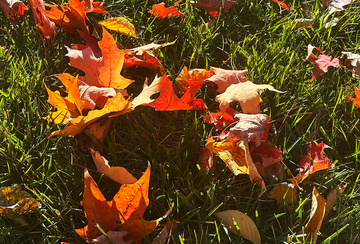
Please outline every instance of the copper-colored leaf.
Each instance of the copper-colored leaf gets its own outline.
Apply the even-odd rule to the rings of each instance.
[[[207,170],[212,168],[213,162],[213,152],[207,148],[205,147],[204,147],[200,150],[199,155],[200,166],[202,170]]]
[[[148,11],[149,13],[157,18],[162,19],[167,17],[180,16],[182,19],[183,17],[183,13],[182,13],[176,8],[173,6],[167,7],[166,8],[164,3],[160,3],[152,6],[152,9]]]
[[[31,7],[33,14],[36,26],[40,31],[43,35],[41,37],[43,41],[47,40],[51,40],[57,29],[55,23],[48,18],[41,10],[44,10],[44,4],[43,0],[29,0],[29,3]]]
[[[171,236],[171,232],[177,228],[177,224],[176,221],[170,221],[172,222],[167,222],[164,227],[158,235],[154,240],[152,243],[153,244],[164,244],[169,243],[168,240],[170,237]]]
[[[355,95],[356,97],[354,98],[347,96],[349,100],[353,102],[356,107],[360,107],[360,89],[359,89],[355,87],[354,86]]]
[[[230,107],[228,107],[223,114],[221,111],[215,112],[211,112],[207,115],[205,115],[203,116],[208,124],[212,123],[215,125],[215,129],[217,130],[221,130],[225,128],[226,126],[234,124],[239,120],[234,116],[239,113],[232,108]]]
[[[256,225],[252,219],[247,215],[237,210],[226,210],[226,211],[214,213],[214,214],[225,227],[230,231],[241,236],[255,244],[261,244],[261,239],[260,234]]]
[[[312,193],[312,203],[310,215],[310,219],[309,220],[305,226],[298,234],[302,235],[300,236],[299,240],[307,243],[310,242],[315,244],[317,240],[318,234],[317,234],[321,227],[321,226],[325,212],[325,205],[326,201],[325,200],[319,193],[315,187],[314,186]]]
[[[124,60],[124,56],[129,50],[122,50],[118,49],[114,40],[112,36],[103,28],[103,38],[98,44],[102,52],[102,57],[96,58],[91,47],[81,50],[68,49],[68,53],[67,55],[70,59],[70,65],[76,68],[80,69],[85,72],[85,76],[81,78],[84,82],[91,86],[106,87],[110,87],[114,88],[123,89],[133,82],[133,81],[124,77],[120,75],[123,66]]]
[[[91,149],[91,152],[94,162],[96,165],[98,172],[102,173],[102,174],[120,184],[132,184],[136,182],[137,180],[134,176],[127,171],[124,167],[110,167],[107,160],[103,157],[100,154],[100,153]]]
[[[289,11],[291,11],[291,9],[290,5],[278,0],[272,0],[280,6],[280,7]]]
[[[331,190],[327,196],[326,201],[326,209],[324,217],[324,219],[326,219],[328,215],[333,208],[337,200],[338,195],[341,195],[344,191],[347,185],[348,184],[342,185],[344,184],[339,184],[339,185],[332,189]]]
[[[134,26],[133,25],[129,20],[123,17],[114,17],[98,22],[98,23],[108,29],[111,30],[115,31],[119,33],[133,37],[137,37]]]
[[[132,241],[126,241],[126,242],[122,239],[126,236],[127,232],[125,231],[109,231],[106,233],[106,237],[105,235],[102,235],[93,240],[92,243],[97,244],[107,244],[111,243],[108,241],[110,240],[112,244],[131,244]]]
[[[29,213],[38,208],[41,206],[39,202],[31,196],[28,192],[24,191],[21,191],[21,186],[17,185],[13,186],[5,187],[0,188],[0,215],[4,215],[19,214]]]

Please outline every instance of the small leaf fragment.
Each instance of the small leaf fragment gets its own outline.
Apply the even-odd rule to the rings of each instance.
[[[125,35],[136,38],[137,37],[136,32],[134,26],[130,21],[123,17],[114,17],[98,22],[98,23],[104,27],[110,30],[112,30]]]

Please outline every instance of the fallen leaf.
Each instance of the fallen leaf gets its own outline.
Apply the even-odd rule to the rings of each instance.
[[[107,177],[111,179],[120,184],[132,184],[136,182],[137,180],[134,176],[127,171],[124,167],[110,167],[107,160],[103,157],[101,156],[99,152],[95,151],[92,149],[90,149],[95,164],[97,168],[97,171],[103,174]]]
[[[330,212],[333,208],[337,200],[338,195],[340,195],[344,192],[347,185],[348,184],[342,185],[344,184],[340,184],[334,188],[330,190],[329,194],[327,196],[326,201],[326,205],[324,219],[326,219]]]
[[[111,243],[108,241],[110,240],[112,244],[131,244],[132,242],[133,241],[129,241],[125,242],[123,239],[125,235],[126,237],[127,232],[125,231],[109,231],[106,233],[106,237],[105,235],[102,235],[93,240],[92,243],[97,244],[107,244]]]
[[[331,148],[322,142],[316,145],[313,141],[312,141],[310,145],[308,146],[307,151],[308,155],[303,156],[299,163],[299,168],[297,169],[300,173],[299,175],[295,177],[296,181],[300,182],[306,178],[310,175],[318,171],[326,169],[333,168],[334,166],[329,160],[328,158],[323,155],[323,152],[325,148]],[[288,180],[293,181],[294,179],[290,179]]]
[[[239,140],[225,141],[215,142],[210,134],[206,144],[206,148],[219,156],[226,164],[233,173],[235,175],[244,174],[248,174],[251,181],[255,181],[261,188],[260,196],[266,189],[264,182],[257,170],[257,169],[251,158],[249,150],[248,144],[243,141]]]
[[[164,244],[169,243],[168,239],[169,239],[173,230],[176,230],[177,226],[177,225],[176,221],[170,221],[172,222],[167,222],[164,227],[158,235],[154,240],[152,243],[153,244]]]
[[[0,0],[0,5],[5,15],[13,25],[17,25],[17,20],[21,18],[22,16],[26,15],[29,9],[28,8],[24,3],[18,0]]]
[[[215,74],[215,72],[213,68],[208,69],[210,70],[202,69],[204,70],[199,69],[195,69],[188,71],[187,67],[185,66],[182,70],[181,74],[176,78],[176,81],[179,85],[180,89],[183,87],[187,87],[200,83],[201,85],[205,83],[205,80],[209,78]]]
[[[152,6],[152,9],[147,12],[151,14],[151,15],[159,19],[162,19],[168,17],[181,16],[179,17],[183,18],[183,13],[181,12],[176,8],[173,6],[167,7],[166,8],[164,3],[160,3]]]
[[[91,0],[85,0],[81,2],[84,2],[85,12],[87,13],[92,12],[104,14],[108,14],[106,10],[105,10],[103,6],[103,2],[94,2]]]
[[[283,200],[291,209],[296,203],[297,205],[298,193],[298,188],[293,184],[284,182],[282,183],[274,186],[274,188],[266,195],[270,198],[276,199],[278,206]]]
[[[118,116],[132,111],[131,102],[123,97],[121,93],[117,93],[115,97],[108,99],[103,109],[99,110],[92,110],[85,116],[78,116],[72,119],[68,119],[66,122],[67,126],[62,130],[51,133],[50,137],[56,135],[75,136],[80,133],[86,128],[90,125],[94,123],[101,118],[108,115],[115,114]]]
[[[239,113],[232,108],[230,107],[228,107],[223,114],[220,110],[217,112],[209,112],[209,114],[207,115],[203,115],[203,116],[208,124],[212,123],[215,125],[215,129],[217,130],[221,130],[225,128],[226,126],[231,125],[238,121],[238,118],[234,117],[235,115]]]
[[[316,188],[314,186],[312,193],[312,203],[310,215],[310,219],[309,220],[305,226],[298,234],[300,236],[299,240],[302,242],[310,243],[316,243],[318,235],[318,231],[320,230],[323,219],[325,212],[325,206],[326,202],[324,198],[320,195]]]
[[[255,244],[261,244],[261,239],[260,234],[256,225],[252,219],[247,215],[237,210],[226,210],[226,211],[214,213],[214,214],[225,227],[230,231],[238,235],[239,235]]]
[[[85,72],[85,76],[81,77],[82,81],[86,83],[91,86],[104,87],[110,87],[119,89],[123,89],[133,82],[133,81],[124,77],[120,75],[123,66],[124,60],[124,56],[129,50],[122,50],[118,49],[115,42],[113,38],[103,27],[103,38],[98,44],[102,52],[102,57],[96,58],[92,49],[90,46],[83,50],[75,50],[68,48],[68,53],[67,55],[70,59],[70,65],[81,70]]]
[[[247,114],[239,113],[234,116],[239,121],[232,127],[230,129],[229,133],[224,136],[220,137],[229,141],[236,140],[242,140],[246,143],[249,143],[251,141],[255,142],[256,146],[260,145],[262,139],[267,139],[263,137],[268,135],[267,134],[269,127],[268,123],[270,119],[269,115],[261,114]]]
[[[22,186],[18,185],[11,186],[5,187],[0,188],[0,215],[10,216],[13,215],[24,214],[29,213],[41,206],[39,202],[35,199],[26,191],[21,191],[21,187]]]
[[[121,186],[118,192],[111,201],[106,201],[94,180],[86,170],[84,174],[84,197],[81,203],[84,208],[85,215],[89,224],[82,229],[76,229],[76,231],[82,238],[91,243],[93,239],[103,235],[96,226],[97,223],[105,232],[119,230],[128,232],[123,236],[123,240],[127,242],[131,240],[133,244],[140,244],[140,239],[145,236],[153,232],[160,221],[168,215],[172,208],[162,217],[157,220],[151,221],[147,221],[142,219],[143,214],[149,203],[148,193],[150,174],[150,164],[148,168],[141,178],[133,184],[125,184]]]
[[[199,155],[200,166],[202,170],[207,170],[212,168],[213,162],[213,152],[207,148],[205,147],[204,147],[200,150]]]
[[[315,18],[310,19],[302,18],[298,18],[300,19],[296,19],[292,22],[296,24],[294,26],[295,30],[297,28],[305,27],[306,28],[310,28],[313,24],[315,22]]]
[[[96,122],[90,125],[85,129],[85,133],[90,137],[92,145],[90,147],[97,151],[103,152],[103,145],[102,143],[110,127],[111,123],[111,119],[105,119]]]
[[[88,29],[86,21],[85,2],[81,2],[78,0],[70,0],[65,6],[61,5],[50,5],[51,9],[47,10],[43,8],[38,8],[42,13],[57,25],[61,26],[61,29],[65,31],[76,35],[78,30],[85,33],[89,34],[89,29]]]
[[[291,9],[290,5],[278,0],[272,0],[280,6],[280,7],[289,11],[291,11]]]
[[[158,111],[188,110],[194,109],[198,109],[205,110],[205,106],[204,102],[200,99],[196,99],[195,96],[197,92],[201,86],[194,86],[186,90],[185,94],[180,98],[177,97],[174,92],[172,83],[165,74],[161,77],[156,77],[149,87],[147,84],[147,82],[145,82],[143,90],[132,102],[134,108],[140,105],[150,106],[154,108]],[[160,93],[159,97],[155,99],[151,99],[151,96],[158,93]]]
[[[192,6],[200,8],[206,10],[210,13],[212,13],[213,18],[214,17],[218,16],[218,14],[221,8],[225,9],[224,10],[224,13],[228,13],[228,12],[233,5],[237,3],[236,2],[229,0],[201,0],[194,2],[195,1],[190,1],[190,3]]]
[[[346,56],[346,59],[350,61],[350,63],[353,68],[352,73],[353,71],[353,77],[359,79],[360,73],[360,56],[359,54],[355,54],[350,52],[342,52],[342,54]]]
[[[360,107],[360,89],[359,89],[355,87],[354,86],[355,95],[356,97],[354,98],[347,96],[348,99],[354,103],[356,107]]]
[[[98,22],[98,23],[104,27],[110,30],[112,30],[122,34],[130,36],[135,38],[137,37],[134,26],[133,25],[130,21],[123,17],[114,17]]]
[[[159,48],[164,47],[171,45],[172,45],[177,41],[172,41],[174,42],[169,42],[161,44],[152,43],[145,45],[130,49],[130,51],[136,54],[137,55],[142,55],[144,52],[152,50],[155,50]]]
[[[213,71],[213,75],[206,79],[205,81],[208,82],[212,82],[216,84],[217,86],[217,92],[222,93],[232,84],[237,84],[239,83],[248,81],[245,76],[247,74],[248,70],[228,70],[212,67],[210,67],[211,74]]]
[[[308,47],[308,54],[306,58],[306,61],[312,62],[316,63],[313,69],[313,75],[311,79],[311,80],[315,80],[316,79],[327,72],[328,71],[328,67],[332,66],[333,67],[338,68],[340,67],[339,63],[339,59],[335,58],[333,60],[331,56],[324,55],[322,51],[320,49],[313,46],[309,44]],[[315,47],[321,54],[322,55],[317,56],[313,55],[312,52]]]
[[[250,81],[246,81],[235,84],[230,85],[224,92],[216,96],[215,100],[220,103],[220,110],[224,113],[231,103],[235,102],[239,102],[242,109],[243,113],[250,114],[258,114],[260,111],[260,104],[262,101],[259,94],[262,90],[267,89],[271,91],[280,92],[270,85],[263,85],[265,84],[259,85],[255,84]]]

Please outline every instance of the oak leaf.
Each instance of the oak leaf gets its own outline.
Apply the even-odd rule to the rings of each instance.
[[[97,168],[97,171],[103,174],[107,177],[111,179],[120,184],[132,184],[136,182],[137,180],[134,176],[127,171],[124,167],[110,167],[107,160],[103,157],[101,156],[99,152],[95,151],[92,149],[90,149],[95,164]]]
[[[242,109],[243,113],[250,114],[258,114],[260,111],[260,104],[262,101],[260,97],[260,92],[265,89],[268,89],[272,91],[279,92],[281,91],[276,90],[273,86],[264,84],[260,85],[255,84],[250,81],[243,82],[238,82],[240,83],[230,85],[224,92],[217,96],[216,96],[215,100],[220,103],[220,110],[224,113],[231,103],[235,102],[239,102]]]
[[[236,4],[236,2],[229,0],[201,0],[194,2],[195,1],[190,1],[190,3],[192,6],[200,8],[206,10],[214,17],[218,16],[220,9],[222,8],[224,9],[224,13],[227,13],[234,4]]]
[[[102,52],[102,57],[96,58],[92,49],[90,46],[82,50],[76,50],[68,48],[68,53],[67,55],[70,59],[70,65],[81,70],[85,72],[85,76],[80,78],[90,86],[106,87],[110,87],[119,89],[123,89],[133,82],[133,81],[124,77],[120,75],[124,62],[124,55],[129,51],[118,49],[115,42],[113,38],[103,27],[103,38],[98,44]]]
[[[355,87],[354,86],[355,95],[356,97],[354,98],[347,96],[348,99],[354,103],[356,107],[360,107],[360,89],[359,89]]]
[[[116,31],[116,32],[133,37],[137,37],[134,26],[133,25],[130,21],[123,17],[115,17],[107,19],[106,19],[102,21],[98,22],[101,25],[110,30]]]
[[[28,7],[22,2],[18,0],[0,0],[0,5],[5,15],[13,25],[17,25],[17,20],[21,18],[22,16],[26,15],[28,11]]]
[[[209,70],[203,69],[204,70],[199,69],[195,69],[188,71],[187,67],[185,66],[182,70],[180,75],[176,78],[176,82],[178,83],[180,88],[185,87],[191,86],[195,84],[199,84],[200,82],[200,85],[204,84],[206,80],[215,74],[214,68],[210,68]]]
[[[154,108],[158,111],[164,111],[185,110],[198,109],[205,110],[205,105],[203,100],[195,98],[197,92],[201,86],[194,86],[187,89],[184,95],[180,98],[177,97],[174,92],[172,83],[165,74],[161,77],[156,77],[149,87],[147,84],[147,82],[145,82],[143,90],[133,101],[133,109],[137,106],[142,105],[149,106]],[[155,99],[152,99],[151,96],[158,93],[160,93],[159,97]]]
[[[160,3],[152,6],[152,9],[147,12],[151,14],[151,15],[159,19],[162,19],[167,17],[180,16],[182,19],[183,17],[183,13],[178,10],[175,6],[165,7],[165,5],[164,3]]]
[[[150,233],[153,232],[161,219],[165,218],[171,209],[162,217],[157,220],[151,221],[142,220],[142,217],[149,203],[148,194],[150,171],[150,164],[148,168],[140,179],[133,184],[125,184],[121,186],[118,192],[111,201],[107,201],[102,194],[94,180],[86,170],[84,174],[84,197],[81,203],[84,208],[85,215],[89,224],[82,229],[76,229],[76,231],[82,238],[91,243],[93,239],[98,237],[102,234],[96,225],[98,225],[106,232],[117,230],[122,231],[126,231],[127,233],[123,238],[124,241],[131,241],[136,244],[140,243],[140,239]]]
[[[261,239],[260,234],[256,225],[252,219],[247,215],[237,210],[226,210],[226,211],[214,213],[214,214],[225,227],[230,231],[236,234],[241,236],[255,244],[261,244]]]
[[[310,219],[309,220],[305,226],[298,234],[301,237],[298,239],[304,243],[316,243],[318,235],[318,231],[320,230],[323,219],[324,218],[326,201],[319,193],[315,187],[314,186],[312,193],[312,203],[310,215]]]

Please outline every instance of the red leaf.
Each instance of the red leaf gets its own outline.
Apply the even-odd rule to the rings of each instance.
[[[152,6],[152,10],[148,11],[149,13],[157,18],[162,19],[167,17],[180,16],[182,19],[184,14],[179,11],[173,6],[169,7],[165,7],[165,4],[163,3],[159,3],[161,4],[156,4]]]
[[[190,4],[196,7],[206,10],[213,16],[217,16],[219,11],[220,11],[220,8],[223,8],[225,10],[222,12],[227,13],[234,4],[236,4],[236,2],[229,0],[202,0],[195,2],[191,1]]]
[[[6,17],[8,17],[11,24],[12,23],[13,25],[17,25],[17,20],[21,18],[23,16],[27,14],[28,10],[27,6],[23,4],[24,3],[18,0],[0,0],[0,5],[4,12]]]
[[[29,0],[29,3],[32,9],[33,14],[35,21],[36,27],[42,32],[43,36],[41,37],[43,41],[47,40],[51,40],[52,36],[55,34],[57,27],[56,29],[55,23],[50,20],[41,10],[44,10],[44,6],[43,0]]]

